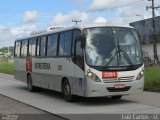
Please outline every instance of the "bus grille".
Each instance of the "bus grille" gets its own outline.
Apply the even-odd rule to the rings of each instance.
[[[127,86],[124,88],[118,88],[118,89],[113,87],[109,87],[106,89],[110,92],[121,92],[128,91],[131,87],[132,86]]]
[[[129,82],[133,81],[135,76],[128,76],[124,77],[114,78],[107,79],[103,79],[103,82],[106,83],[119,82]]]
[[[134,80],[134,76],[128,76],[126,77],[120,77],[120,80]]]

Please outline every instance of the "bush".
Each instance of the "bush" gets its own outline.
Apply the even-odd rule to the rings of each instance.
[[[146,68],[145,69],[145,77],[144,90],[151,91],[160,91],[160,67],[148,67]]]
[[[3,73],[10,74],[14,74],[14,71],[13,62],[0,62],[0,72]]]

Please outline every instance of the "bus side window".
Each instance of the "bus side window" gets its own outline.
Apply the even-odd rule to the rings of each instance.
[[[29,40],[29,51],[28,55],[31,56],[35,56],[36,50],[36,38],[33,38]]]
[[[36,56],[40,56],[40,47],[41,39],[39,38],[37,39],[36,50]]]
[[[47,52],[47,56],[50,57],[56,56],[57,52],[57,46],[58,34],[51,34],[53,35],[49,35],[48,38]]]
[[[35,56],[36,54],[36,45],[37,39],[35,37],[32,41],[32,56]]]
[[[20,51],[21,45],[21,41],[17,41],[16,43],[15,41],[15,55],[14,53],[15,57],[20,57]]]
[[[22,41],[21,52],[21,57],[26,57],[27,56],[28,48],[28,40],[24,40]]]
[[[40,56],[42,57],[46,56],[46,41],[47,37],[46,36],[42,36],[41,38],[40,49]]]
[[[72,31],[66,31],[60,34],[59,45],[59,56],[70,56],[71,51],[71,47],[72,35]]]
[[[84,60],[83,49],[81,47],[81,42],[82,41],[78,40],[76,42],[76,46],[75,50],[76,48],[75,53],[75,63],[80,67],[83,69],[84,69]]]
[[[74,47],[76,39],[81,35],[81,31],[77,29],[73,31],[73,40],[72,44],[73,42],[72,47],[72,55],[74,55]]]

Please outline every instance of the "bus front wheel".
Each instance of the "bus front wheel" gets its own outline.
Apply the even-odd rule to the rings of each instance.
[[[62,88],[64,97],[67,102],[73,102],[75,99],[75,95],[74,97],[71,93],[71,88],[70,84],[68,80],[65,80],[63,83],[63,84]]]

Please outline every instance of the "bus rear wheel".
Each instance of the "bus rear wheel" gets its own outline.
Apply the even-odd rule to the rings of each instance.
[[[32,79],[31,75],[28,75],[27,78],[27,83],[28,89],[30,92],[34,92],[36,89],[35,85],[34,87],[32,83]]]
[[[63,84],[62,88],[64,97],[67,102],[71,102],[75,101],[75,95],[74,97],[71,93],[71,87],[69,81],[66,79],[63,83]]]

